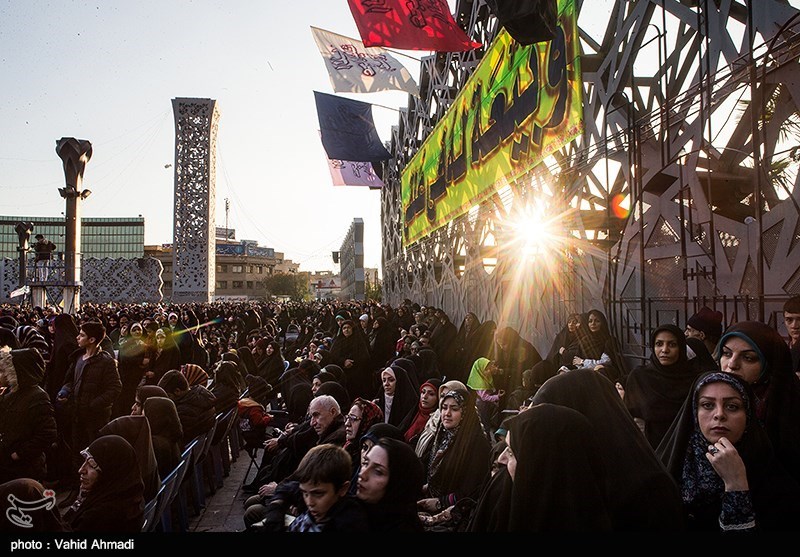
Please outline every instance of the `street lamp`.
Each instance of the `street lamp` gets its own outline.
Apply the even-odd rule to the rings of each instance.
[[[63,137],[56,142],[56,152],[63,162],[66,186],[58,189],[60,196],[66,200],[65,225],[66,230],[65,245],[65,285],[63,293],[64,313],[73,313],[80,308],[81,271],[80,266],[81,236],[81,228],[80,201],[85,200],[91,193],[90,189],[81,189],[85,167],[92,155],[92,146],[89,141]]]

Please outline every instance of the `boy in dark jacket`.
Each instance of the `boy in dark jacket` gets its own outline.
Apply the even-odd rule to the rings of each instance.
[[[110,421],[112,408],[122,388],[116,360],[112,354],[102,349],[101,344],[106,340],[105,327],[99,322],[94,321],[81,324],[77,339],[78,349],[69,356],[69,367],[64,384],[58,393],[57,404],[67,405],[71,414],[72,436],[71,452],[73,456],[75,482],[77,485],[78,471],[84,460],[80,453],[99,436],[99,430]]]
[[[253,525],[252,529],[258,531],[323,532],[365,532],[369,530],[366,512],[361,505],[353,496],[347,495],[351,473],[351,458],[343,448],[332,444],[322,444],[311,449],[302,459],[297,469],[287,481],[283,482],[267,506],[267,516],[262,522]]]

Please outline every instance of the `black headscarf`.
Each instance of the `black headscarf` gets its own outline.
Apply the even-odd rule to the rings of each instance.
[[[321,371],[326,371],[334,375],[336,381],[341,382],[344,378],[344,373],[343,369],[339,366],[335,364],[327,364],[323,366]]]
[[[791,354],[787,344],[776,330],[763,323],[755,321],[746,321],[735,324],[727,329],[718,343],[715,357],[719,362],[721,348],[725,346],[725,341],[732,336],[740,337],[756,349],[760,356],[762,364],[762,375],[755,383],[751,384],[755,397],[756,416],[765,428],[778,458],[789,473],[800,483],[800,378],[793,372]]]
[[[0,532],[17,533],[17,534],[39,532],[55,533],[68,531],[61,517],[57,504],[55,494],[49,490],[49,500],[45,493],[45,488],[37,481],[27,478],[19,478],[0,484]]]
[[[87,450],[97,463],[101,471],[95,484],[82,501],[73,505],[65,514],[74,532],[140,532],[143,524],[144,510],[143,484],[134,448],[123,438],[117,435],[105,435],[98,438],[90,444]]]
[[[149,423],[152,437],[161,436],[176,442],[180,443],[183,437],[182,426],[174,402],[166,396],[150,396],[143,404],[144,414]]]
[[[533,397],[533,404],[550,403],[569,407],[583,414],[594,427],[606,471],[606,495],[613,517],[613,529],[631,531],[676,531],[682,529],[683,523],[681,501],[677,486],[657,457],[624,405],[615,387],[605,376],[588,369],[579,369],[558,375],[546,381]]]
[[[679,410],[699,370],[687,357],[687,343],[684,333],[676,326],[668,324],[657,327],[650,336],[651,355],[648,363],[633,369],[626,380],[624,403],[634,417],[643,419],[645,423],[645,435],[654,449],[660,442]],[[663,365],[657,358],[655,343],[656,336],[663,331],[673,335],[678,344],[679,352],[678,360],[670,365]]]
[[[371,532],[422,532],[423,528],[417,512],[417,502],[421,497],[424,480],[424,470],[422,464],[413,449],[403,441],[389,437],[381,437],[376,444],[384,449],[388,456],[389,477],[384,496],[379,502],[365,505],[369,519]]]
[[[339,404],[342,414],[346,414],[352,405],[352,401],[347,389],[344,386],[337,382],[330,381],[322,384],[317,391],[315,397],[323,395],[331,395]]]
[[[134,449],[144,485],[143,495],[146,501],[150,501],[159,490],[161,481],[152,442],[151,430],[148,419],[143,415],[129,415],[116,418],[104,426],[100,431],[100,435],[119,435],[129,442]]]
[[[303,420],[307,413],[309,405],[313,397],[311,385],[302,383],[295,386],[290,392],[286,400],[286,407],[289,421],[293,423],[298,423]]]
[[[377,443],[379,439],[386,437],[403,441],[403,432],[397,427],[390,424],[382,423],[377,423],[370,427],[362,437],[362,441],[366,439],[370,440],[374,443]]]
[[[598,440],[592,425],[581,413],[570,408],[546,403],[538,405],[506,421],[511,444],[517,463],[508,498],[496,501],[496,505],[509,514],[504,532],[591,532],[611,530],[612,521],[605,490],[605,469]]]
[[[417,354],[420,363],[417,366],[417,373],[418,383],[421,384],[430,379],[440,379],[442,375],[438,363],[438,357],[435,351],[430,348],[421,348]]]
[[[153,448],[157,463],[160,476],[164,479],[173,471],[180,461],[183,448],[183,428],[175,404],[170,398],[153,396],[148,398],[143,407],[144,414],[150,424]]]
[[[138,387],[136,393],[136,400],[143,406],[147,399],[151,397],[168,397],[167,393],[163,388],[156,385],[143,385]]]

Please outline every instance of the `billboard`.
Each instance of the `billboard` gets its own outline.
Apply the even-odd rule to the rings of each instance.
[[[559,0],[558,28],[555,39],[527,46],[519,45],[504,29],[496,38],[446,113],[402,172],[401,181],[401,202],[404,246],[409,246],[490,197],[503,185],[516,179],[583,132],[582,85],[579,60],[579,46],[575,0]]]

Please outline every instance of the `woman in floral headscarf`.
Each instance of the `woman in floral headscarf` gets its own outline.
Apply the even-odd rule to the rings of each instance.
[[[755,397],[745,381],[731,373],[713,372],[701,375],[694,384],[671,428],[658,448],[660,458],[679,486],[688,529],[692,531],[723,532],[764,531],[790,531],[795,529],[800,517],[797,502],[800,497],[800,487],[777,459],[768,436],[756,418]]]
[[[445,392],[440,401],[441,421],[427,451],[422,456],[422,461],[426,471],[426,483],[423,490],[424,498],[417,503],[421,511],[432,514],[437,513],[455,504],[461,499],[470,498],[476,499],[489,473],[489,462],[490,444],[482,428],[475,405],[475,394],[467,390],[456,389]]]

